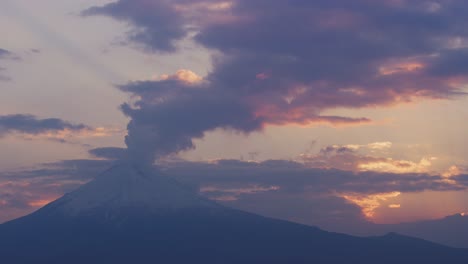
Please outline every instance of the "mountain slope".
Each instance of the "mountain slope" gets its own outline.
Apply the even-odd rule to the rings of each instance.
[[[452,247],[468,249],[468,215],[462,214],[456,214],[440,219],[428,220],[413,222],[408,222],[393,224],[377,224],[369,222],[345,222],[325,224],[321,223],[319,227],[329,231],[343,233],[355,236],[378,236],[393,232],[400,234],[419,238],[436,243]]]
[[[140,209],[147,212],[156,212],[161,209],[174,210],[188,208],[215,208],[219,206],[213,202],[196,195],[193,190],[174,181],[173,179],[159,175],[150,169],[145,170],[130,164],[120,164],[111,168],[103,173],[93,181],[83,186],[77,190],[64,196],[40,211],[47,211],[55,210],[56,213],[62,213],[67,215],[74,216],[85,214],[98,210],[104,210],[109,213],[113,211],[119,210],[127,208]]]
[[[456,214],[451,216],[448,216],[442,219],[422,221],[418,222],[387,225],[378,225],[377,229],[381,229],[380,233],[387,232],[396,232],[407,235],[421,238],[438,243],[454,247],[468,248],[468,217],[460,214]]]
[[[0,259],[5,263],[17,264],[22,263],[88,263],[224,263],[429,263],[468,263],[468,251],[453,249],[424,241],[392,234],[383,237],[361,238],[326,232],[316,228],[268,218],[226,208],[200,197],[189,189],[165,177],[127,164],[114,166],[95,180],[28,216],[0,225]]]

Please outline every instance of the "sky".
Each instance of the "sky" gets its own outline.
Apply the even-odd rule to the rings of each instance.
[[[273,217],[332,228],[349,223],[396,223],[438,218],[468,211],[468,121],[468,17],[468,2],[459,0],[308,1],[304,0],[110,0],[0,0],[0,137],[0,223],[31,212],[90,180],[118,160],[154,165],[166,174],[194,187],[203,195],[229,206]]]

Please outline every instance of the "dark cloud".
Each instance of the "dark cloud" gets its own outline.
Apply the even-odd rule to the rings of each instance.
[[[152,161],[155,156],[159,157],[176,152],[193,148],[192,138],[201,138],[206,131],[213,130],[217,128],[235,129],[240,131],[249,132],[262,128],[262,117],[256,117],[251,105],[241,100],[235,99],[236,95],[223,93],[210,87],[206,87],[202,84],[198,85],[191,85],[178,81],[169,80],[156,82],[137,82],[122,87],[123,90],[140,96],[140,100],[133,106],[126,104],[122,105],[122,111],[131,118],[128,128],[128,134],[125,140],[130,152],[130,156],[139,161]]]
[[[314,195],[306,192],[294,193],[289,193],[279,190],[274,192],[260,192],[242,196],[235,200],[222,202],[227,205],[242,210],[259,214],[264,216],[287,220],[305,224],[317,226],[330,230],[335,230],[339,227],[349,229],[353,227],[364,225],[369,222],[363,216],[360,208],[356,205],[350,203],[343,198],[331,195]]]
[[[32,115],[14,114],[16,115],[6,115],[0,116],[0,136],[3,136],[9,133],[20,133],[25,134],[36,135],[48,132],[55,132],[64,130],[79,131],[90,128],[82,124],[73,124],[63,120],[55,118],[40,119]]]
[[[458,49],[451,49],[442,51],[432,60],[434,61],[430,66],[428,70],[429,73],[437,76],[462,77],[466,76],[468,73],[468,48],[460,48]]]
[[[122,148],[114,147],[105,147],[101,148],[96,148],[89,150],[89,153],[94,156],[98,158],[101,158],[111,160],[120,160],[125,158],[126,154],[126,149]]]
[[[5,58],[3,57],[11,56],[11,52],[7,51],[8,50],[2,49],[0,47],[0,58]]]
[[[467,187],[463,184],[454,184],[447,182],[444,177],[420,173],[411,173],[399,174],[368,171],[369,172],[356,172],[333,169],[309,168],[303,164],[290,161],[274,160],[257,163],[234,160],[223,160],[213,163],[191,163],[187,162],[168,167],[166,173],[172,175],[185,182],[212,184],[229,188],[236,186],[254,185],[263,186],[281,186],[282,191],[294,192],[329,193],[356,193],[367,194],[386,193],[398,191],[403,192],[419,192],[427,190],[441,191],[462,190]]]
[[[329,230],[339,230],[343,232],[353,230],[364,230],[368,227],[369,221],[363,214],[363,209],[345,198],[344,195],[355,195],[362,197],[396,192],[409,193],[428,191],[450,191],[465,190],[468,186],[465,176],[452,177],[453,183],[446,181],[446,178],[425,174],[416,174],[412,173],[398,174],[375,172],[355,172],[332,169],[319,169],[309,168],[302,164],[290,161],[278,160],[272,160],[258,163],[233,160],[221,160],[213,163],[198,163],[182,162],[166,167],[166,173],[185,183],[199,186],[202,194],[229,206],[272,217],[289,220],[311,225],[316,225]]]
[[[185,37],[187,33],[186,26],[183,21],[180,14],[175,8],[173,3],[178,1],[168,0],[157,1],[137,0],[122,0],[117,2],[111,3],[101,7],[92,7],[82,12],[83,16],[104,15],[109,16],[128,23],[135,27],[128,33],[129,40],[144,44],[151,51],[159,51],[168,52],[176,50],[175,42]]]
[[[0,195],[0,201],[1,199],[2,203],[0,206],[0,208],[4,207],[5,208],[25,209],[29,209],[30,205],[28,204],[28,200],[32,200],[33,199],[32,195],[28,195],[16,194],[16,195],[10,192],[1,192]],[[13,187],[11,186],[5,185],[4,188]]]
[[[322,112],[336,108],[358,108],[384,106],[426,98],[451,98],[463,94],[466,68],[465,57],[468,35],[467,3],[460,0],[436,2],[418,1],[346,1],[342,0],[326,1],[236,0],[229,2],[212,0],[206,1],[120,0],[101,7],[93,7],[84,11],[85,15],[105,15],[128,22],[133,28],[129,40],[145,45],[149,50],[164,51],[176,51],[177,41],[188,38],[203,46],[217,51],[213,57],[213,69],[203,81],[193,82],[174,79],[130,83],[120,88],[141,99],[134,105],[123,104],[122,111],[132,119],[128,127],[127,146],[140,159],[150,161],[155,157],[193,148],[192,138],[202,138],[205,132],[218,128],[232,129],[245,133],[262,129],[265,125],[308,124],[313,123],[354,124],[369,123],[369,119],[358,117],[326,116]]]
[[[9,60],[21,60],[21,57],[14,53],[8,50],[2,49],[0,47],[0,59]]]
[[[327,146],[321,149],[320,152],[321,155],[326,155],[324,156],[332,155],[348,153],[353,153],[356,151],[348,146],[344,146],[334,145],[332,146]]]
[[[460,175],[456,177],[458,182],[463,185],[468,185],[468,174],[463,174],[465,175]]]

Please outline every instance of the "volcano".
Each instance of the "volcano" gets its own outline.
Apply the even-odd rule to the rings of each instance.
[[[317,228],[264,217],[228,208],[200,196],[192,188],[182,185],[152,168],[142,168],[132,164],[120,163],[100,175],[96,179],[27,216],[0,225],[0,262],[9,264],[32,263],[38,264],[68,263],[104,264],[137,263],[201,263],[205,264],[218,263],[397,263],[468,263],[468,251],[451,248],[393,233],[379,237],[362,238],[323,231]]]

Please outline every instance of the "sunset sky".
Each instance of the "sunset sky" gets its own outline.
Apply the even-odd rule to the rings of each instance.
[[[0,223],[31,212],[91,179],[121,158],[144,164],[153,163],[163,172],[199,189],[202,194],[230,206],[269,216],[315,225],[349,222],[395,223],[437,218],[468,211],[468,88],[468,2],[460,0],[383,0],[379,1],[359,0],[254,0],[41,0],[0,0],[0,196]]]

